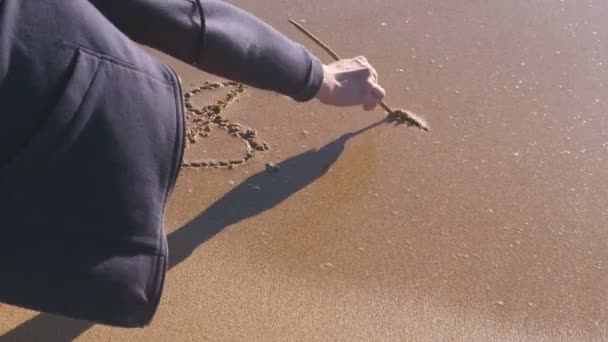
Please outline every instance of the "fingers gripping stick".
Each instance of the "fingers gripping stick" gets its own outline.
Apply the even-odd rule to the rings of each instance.
[[[387,119],[399,123],[405,123],[411,126],[417,127],[425,131],[429,131],[429,128],[426,122],[415,114],[409,111],[401,109],[393,110],[382,100],[380,102],[381,107],[387,112]],[[310,32],[303,27],[303,26],[291,19],[290,18],[289,22],[328,53],[336,62],[342,59],[331,48]]]

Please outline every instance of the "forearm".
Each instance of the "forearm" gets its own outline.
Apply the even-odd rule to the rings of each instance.
[[[323,78],[322,64],[304,47],[292,41],[256,17],[222,1],[210,0],[200,0],[204,16],[201,21],[197,2],[193,0],[91,0],[116,26],[137,42],[151,46],[210,73],[247,84],[258,88],[270,90],[289,96],[298,101],[307,101],[317,94]]]
[[[293,42],[277,31],[252,15],[232,6],[220,1],[205,1],[203,3],[205,14],[204,52],[197,64],[203,69],[223,76],[266,89],[276,90],[300,100],[306,100],[314,96],[319,88],[322,78],[322,68],[320,62],[303,47]]]

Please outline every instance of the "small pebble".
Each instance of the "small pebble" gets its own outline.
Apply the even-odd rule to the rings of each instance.
[[[274,173],[278,172],[280,168],[275,164],[271,162],[265,164],[265,169],[267,173]]]
[[[334,267],[335,266],[331,263],[324,263],[326,264],[322,264],[321,267],[321,268],[326,269],[333,269]]]
[[[261,190],[261,187],[257,185],[250,183],[249,182],[248,186],[255,190]]]

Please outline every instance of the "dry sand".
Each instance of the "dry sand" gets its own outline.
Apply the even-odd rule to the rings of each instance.
[[[344,56],[366,55],[377,68],[391,104],[420,112],[433,125],[430,134],[411,128],[382,125],[359,131],[385,117],[383,113],[325,107],[317,103],[297,104],[277,95],[248,89],[221,114],[229,121],[257,131],[257,138],[271,146],[232,170],[187,168],[180,175],[167,220],[173,261],[159,313],[147,329],[128,330],[94,326],[4,306],[0,306],[0,341],[323,341],[343,340],[436,341],[608,341],[608,185],[608,98],[606,91],[608,84],[608,3],[599,1],[398,1],[235,1],[330,60],[287,22],[288,17],[303,21]],[[186,158],[239,158],[248,150],[242,139],[215,128],[207,139],[199,140]],[[216,78],[171,61],[179,69],[187,91]],[[277,163],[279,172],[266,173],[266,162]]]

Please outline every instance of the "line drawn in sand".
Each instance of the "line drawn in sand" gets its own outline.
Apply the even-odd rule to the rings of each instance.
[[[232,81],[213,82],[207,81],[199,87],[184,93],[184,99],[186,122],[185,147],[186,151],[194,145],[201,142],[212,134],[214,129],[222,129],[233,137],[243,142],[245,146],[245,152],[242,158],[211,159],[189,160],[185,158],[182,162],[182,167],[193,168],[219,168],[232,169],[247,162],[254,157],[255,153],[269,150],[269,145],[257,139],[257,130],[245,128],[240,124],[232,122],[223,115],[224,110],[236,101],[246,91],[246,87],[242,84]],[[204,92],[224,88],[229,91],[215,103],[197,107],[192,101],[195,96]]]

